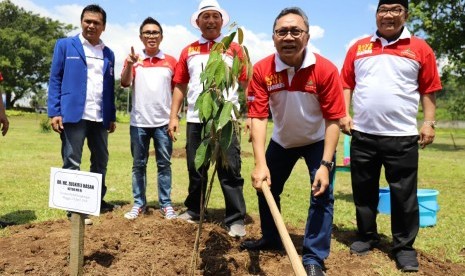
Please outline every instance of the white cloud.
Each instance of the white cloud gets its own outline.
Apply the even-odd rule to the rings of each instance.
[[[364,34],[362,35],[357,37],[352,39],[353,40],[350,40],[348,44],[345,45],[345,49],[346,51],[353,45],[354,45],[355,42],[363,38],[370,36],[369,34]]]
[[[316,40],[322,38],[324,35],[324,29],[319,26],[315,25],[311,25],[310,28],[309,33],[310,31],[310,39],[312,40]]]
[[[133,22],[122,25],[107,21],[106,30],[102,35],[102,39],[106,45],[114,51],[116,60],[115,69],[115,76],[119,78],[124,60],[129,52],[132,45],[137,49],[144,47],[138,37],[140,22]],[[33,3],[31,0],[11,0],[14,4],[34,13],[57,20],[64,23],[73,25],[77,28],[68,35],[75,35],[80,33],[80,15],[84,6],[76,5],[57,5],[50,9],[46,9]],[[200,31],[193,32],[184,26],[180,25],[163,25],[164,37],[160,47],[164,52],[173,56],[178,59],[181,51],[185,46],[199,38]],[[254,63],[275,52],[274,44],[272,40],[271,34],[259,33],[255,33],[245,27],[241,27],[244,32],[244,42],[249,52],[252,62]],[[310,27],[311,40],[321,39],[324,35],[324,29],[315,25]],[[321,51],[309,43],[309,48],[318,53]]]

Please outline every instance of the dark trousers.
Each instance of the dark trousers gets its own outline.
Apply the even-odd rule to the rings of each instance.
[[[351,175],[353,195],[355,206],[358,231],[362,238],[378,237],[376,220],[379,197],[379,184],[381,167],[384,166],[386,180],[389,184],[391,200],[391,228],[393,239],[393,251],[404,250],[413,250],[413,244],[419,229],[419,210],[417,196],[418,148],[418,136],[391,137],[372,135],[356,131],[353,131],[351,143]]]
[[[240,144],[234,132],[232,141],[226,153],[228,168],[221,166],[221,160],[216,160],[219,165],[217,173],[221,188],[224,196],[225,204],[225,216],[224,223],[228,226],[236,222],[243,223],[246,211],[246,207],[243,192],[244,180],[241,175]],[[208,179],[208,166],[204,166],[196,170],[194,161],[197,149],[201,142],[202,124],[198,123],[187,123],[187,141],[186,146],[187,164],[189,176],[189,182],[188,195],[184,203],[188,210],[196,214],[200,214],[200,208],[202,189],[203,187],[203,195],[205,195]]]
[[[331,184],[322,196],[315,197],[310,194],[310,202],[303,244],[303,261],[304,265],[311,264],[317,264],[322,266],[324,260],[329,256],[333,216],[334,199],[333,192],[333,175],[334,171],[331,171],[329,179]],[[310,186],[313,181],[315,174],[319,167],[322,159],[324,147],[324,141],[305,146],[286,149],[282,147],[271,139],[266,152],[266,159],[268,167],[270,171],[272,183],[270,189],[278,207],[280,210],[280,195],[283,191],[284,185],[291,173],[294,166],[300,157],[304,157],[310,176]],[[272,242],[279,241],[280,237],[269,208],[263,193],[257,192],[262,234],[264,239]]]
[[[64,129],[60,135],[62,143],[61,151],[63,162],[63,168],[65,169],[80,170],[84,141],[87,139],[87,143],[90,153],[90,172],[102,174],[102,191],[101,198],[103,200],[107,190],[105,179],[109,157],[108,146],[108,132],[104,127],[102,122],[97,122],[85,120],[81,120],[77,123],[64,123]]]

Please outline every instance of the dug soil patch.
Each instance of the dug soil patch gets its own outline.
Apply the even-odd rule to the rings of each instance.
[[[84,275],[189,275],[190,263],[197,225],[177,220],[165,220],[156,209],[151,208],[148,214],[134,221],[129,221],[123,218],[123,214],[130,209],[130,204],[115,211],[93,218],[94,224],[85,228]],[[0,239],[0,275],[69,275],[70,268],[68,262],[71,228],[68,219],[35,224],[8,226],[9,235]],[[199,263],[196,275],[292,275],[292,269],[285,252],[248,252],[239,250],[240,240],[229,237],[221,225],[222,211],[213,210],[208,220],[204,225],[200,248]],[[396,268],[388,253],[388,246],[385,245],[366,256],[362,257],[351,256],[346,248],[332,251],[326,263],[328,275],[379,275],[383,268]],[[419,252],[420,272],[414,275],[465,275],[465,269],[463,265],[440,262],[435,257]],[[353,238],[355,233],[339,231],[336,227],[333,232],[333,246],[337,243],[347,245]],[[247,238],[257,238],[260,234],[258,219],[247,217]],[[303,229],[290,228],[289,232],[301,255]]]

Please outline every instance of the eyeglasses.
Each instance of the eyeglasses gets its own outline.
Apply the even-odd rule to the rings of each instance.
[[[294,28],[292,29],[283,29],[275,30],[274,33],[276,36],[280,38],[284,38],[289,34],[294,38],[299,38],[301,37],[303,33],[307,33],[308,32],[300,29]]]
[[[161,32],[159,31],[145,31],[141,33],[144,38],[152,38],[150,37],[156,38],[160,36],[161,34]]]
[[[385,9],[380,8],[380,9],[377,10],[377,14],[382,17],[386,16],[388,13],[392,15],[393,16],[398,16],[405,10],[401,8]]]

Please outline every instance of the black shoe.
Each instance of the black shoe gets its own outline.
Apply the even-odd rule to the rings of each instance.
[[[313,264],[308,264],[310,265],[305,265],[305,270],[307,274],[307,276],[325,276],[325,274],[320,266]]]
[[[396,253],[395,254],[395,258],[397,266],[402,272],[417,272],[419,269],[419,265],[416,252],[413,250],[401,250]]]
[[[354,254],[361,256],[368,254],[371,249],[376,246],[379,242],[379,240],[377,239],[370,239],[366,240],[362,240],[356,241],[350,245],[350,251],[353,255]]]
[[[113,210],[121,207],[122,206],[116,205],[114,205],[107,202],[103,200],[101,202],[100,213],[104,213],[113,211]]]
[[[256,251],[261,250],[282,250],[283,248],[281,242],[270,242],[264,239],[265,238],[261,238],[257,240],[250,240],[242,242],[239,249],[244,250]]]

